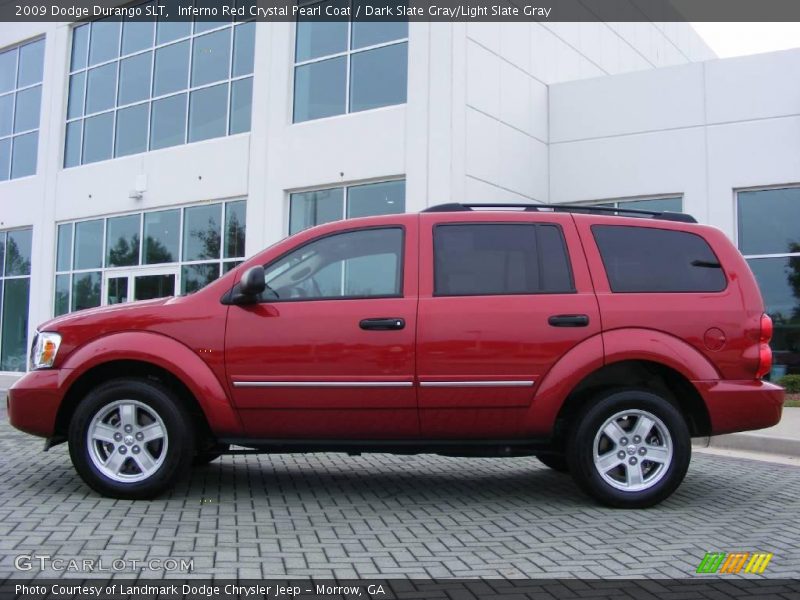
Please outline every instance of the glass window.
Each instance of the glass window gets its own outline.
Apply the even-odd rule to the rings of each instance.
[[[28,311],[30,288],[30,278],[23,278],[19,279],[5,279],[3,287],[3,305],[1,329],[3,334],[0,343],[0,371],[25,371],[27,363],[27,345]]]
[[[205,88],[191,92],[189,119],[189,142],[223,136],[226,134],[227,122],[228,83]]]
[[[192,22],[153,22],[124,20],[124,24],[115,33],[107,20],[74,27],[65,142],[64,167],[70,167],[115,156],[123,156],[251,130],[251,117],[255,22],[214,22],[207,20],[192,29]],[[81,120],[83,116],[114,110],[114,123],[103,120],[90,125]],[[181,2],[171,0],[162,4],[167,11],[176,11]],[[14,107],[5,107],[0,99],[0,131],[3,125],[3,115]],[[149,135],[141,124],[143,118],[149,118]],[[108,138],[104,141],[88,133],[104,133]],[[207,85],[220,81],[221,87],[208,90]],[[116,52],[108,50],[112,39],[116,40]],[[136,5],[144,9],[155,2]],[[211,0],[203,0],[210,6],[218,6]],[[187,128],[187,117],[191,117],[191,127]],[[144,106],[132,110],[131,104]]]
[[[12,133],[13,129],[14,109],[14,102],[15,98],[14,94],[7,94],[0,97],[0,136],[7,136]]]
[[[73,227],[73,223],[63,224],[58,226],[57,245],[57,271],[66,271],[71,269],[72,263],[72,249]]]
[[[116,71],[117,67],[117,63],[111,63],[89,70],[88,73],[86,99],[86,113],[90,114],[114,108],[117,77]]]
[[[238,202],[230,202],[226,204],[225,213],[225,243],[224,258],[245,257],[246,210],[246,204],[243,200]]]
[[[17,65],[18,49],[14,48],[0,53],[0,93],[4,93],[15,90],[16,85],[16,79]]]
[[[108,112],[88,118],[84,121],[83,144],[83,150],[82,161],[84,164],[109,159],[112,155],[112,144],[114,124],[114,112]]]
[[[402,292],[402,267],[403,233],[400,228],[378,228],[347,232],[321,238],[291,252],[269,266],[264,277],[269,288],[264,293],[264,299],[271,301],[280,300],[302,300],[399,296]]]
[[[107,219],[106,266],[111,267],[130,266],[139,264],[139,241],[141,216],[133,215]]]
[[[329,189],[292,194],[290,200],[290,220],[289,233],[293,234],[313,226],[342,219],[343,215],[344,188]]]
[[[192,59],[192,86],[199,86],[229,78],[230,63],[231,29],[226,28],[212,33],[196,37],[193,42]]]
[[[190,261],[220,258],[221,208],[220,204],[194,207],[185,209],[183,231],[183,261]]]
[[[7,235],[5,253],[5,268],[4,273],[6,277],[15,276],[29,276],[31,271],[32,233],[31,229],[9,231]]]
[[[177,262],[178,258],[180,227],[180,209],[145,213],[144,222],[144,264],[153,264]]]
[[[4,276],[5,260],[5,249],[7,234],[4,232],[0,232],[0,277]]]
[[[123,23],[122,44],[122,54],[125,55],[152,47],[155,25],[153,21],[149,20],[128,20]],[[151,6],[154,3],[146,3]]]
[[[102,267],[103,247],[103,228],[104,226],[102,218],[97,220],[80,222],[75,225],[74,266],[75,269],[93,269]]]
[[[90,26],[86,24],[74,28],[72,34],[72,45],[70,70],[84,69],[87,65],[87,61],[88,43]]]
[[[11,172],[11,179],[27,176],[34,175],[36,171],[38,144],[38,131],[14,137],[13,142]]]
[[[119,56],[119,51],[121,24],[120,20],[108,19],[93,22],[91,26],[91,32],[89,50],[89,65],[91,66],[114,59]]]
[[[247,22],[235,28],[234,50],[233,63],[233,76],[235,77],[253,74],[254,64],[255,30],[255,22]]]
[[[352,23],[352,33],[348,40],[348,22],[330,22],[298,19],[296,32],[294,99],[294,121],[298,122],[407,102],[407,43],[408,28],[406,22],[391,23],[358,21]],[[347,106],[348,89],[350,101]]]
[[[612,292],[718,292],[725,289],[727,282],[724,271],[713,251],[702,237],[688,232],[665,230],[649,227],[607,226],[594,225],[592,231],[600,252]]]
[[[155,69],[153,91],[153,96],[159,96],[186,89],[187,85],[189,68],[189,41],[186,41],[156,49],[155,62]]]
[[[405,181],[391,181],[379,183],[355,186],[348,188],[347,195],[347,218],[392,214],[405,212]]]
[[[71,284],[70,279],[70,275],[57,275],[55,282],[54,315],[57,317],[66,314],[70,312],[70,288]]]
[[[19,61],[17,81],[17,87],[24,87],[36,84],[42,81],[43,77],[43,65],[45,41],[42,39],[21,46],[19,50]]]
[[[36,86],[16,93],[15,109],[14,132],[18,133],[38,129],[39,123],[41,99],[41,86]]]
[[[182,283],[181,294],[187,294],[195,292],[217,279],[220,275],[220,267],[219,263],[211,263],[207,264],[196,264],[183,266],[181,271]]]
[[[85,272],[73,274],[72,297],[72,310],[76,311],[100,306],[101,294],[101,276],[100,272]]]
[[[148,110],[149,104],[140,104],[118,111],[117,117],[114,155],[118,157],[143,152],[147,149],[147,140],[149,117]]]
[[[138,276],[134,278],[134,301],[147,300],[166,297],[175,295],[176,283],[174,274],[160,274],[156,275],[150,275]]]
[[[152,57],[150,52],[145,52],[120,61],[120,72],[118,88],[118,105],[124,105],[148,99],[150,95],[151,69]]]
[[[408,23],[405,21],[381,22],[355,20],[352,24],[352,46],[354,49],[381,44],[408,37]]]
[[[346,77],[347,63],[346,58],[340,57],[320,62],[312,63],[297,67],[295,74],[295,88],[294,121],[298,122],[345,113],[346,89]]]
[[[67,115],[69,119],[82,116],[84,113],[85,85],[86,71],[70,76],[68,106]]]
[[[407,44],[397,44],[353,54],[351,64],[350,111],[354,112],[364,110],[406,102],[407,76]]]
[[[738,207],[738,231],[740,251],[746,255],[781,254],[800,252],[796,249],[800,243],[800,188],[786,188],[743,192],[737,193]]]
[[[313,226],[345,218],[401,213],[405,211],[405,180],[393,181],[359,185],[346,188],[336,188],[290,194],[290,210],[289,233],[293,234]]]
[[[252,89],[253,78],[247,78],[232,82],[231,87],[230,114],[230,119],[229,132],[231,135],[250,131],[251,125]]]
[[[40,39],[0,52],[0,181],[36,174],[38,146],[38,132],[40,120],[44,47],[45,41]]]
[[[150,129],[150,149],[154,150],[184,143],[185,139],[186,113],[186,94],[178,94],[153,102]]]
[[[434,293],[438,296],[533,294],[544,293],[568,293],[574,291],[565,246],[559,229],[552,225],[518,224],[460,224],[437,226],[434,230]],[[552,265],[545,278],[542,266],[546,261],[553,261]]]

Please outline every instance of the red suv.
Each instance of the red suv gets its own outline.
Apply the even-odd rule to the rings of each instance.
[[[450,203],[413,214],[354,219],[316,227],[279,242],[193,295],[81,311],[41,325],[32,345],[30,371],[9,390],[9,419],[16,428],[48,439],[45,448],[67,441],[74,468],[93,489],[112,497],[143,498],[160,493],[195,464],[232,452],[347,452],[436,453],[451,456],[536,456],[553,469],[570,472],[582,489],[601,502],[618,507],[648,507],[668,497],[682,481],[690,462],[691,438],[768,427],[780,421],[784,390],[761,380],[771,367],[771,328],[756,282],[742,256],[722,233],[683,214],[545,205],[495,208]]]

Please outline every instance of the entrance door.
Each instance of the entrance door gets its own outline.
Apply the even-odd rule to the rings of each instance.
[[[118,269],[104,272],[103,291],[103,304],[107,305],[172,296],[177,293],[179,267],[175,266],[168,267],[155,267],[142,269],[122,270]]]

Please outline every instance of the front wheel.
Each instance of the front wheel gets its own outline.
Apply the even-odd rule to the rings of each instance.
[[[187,472],[194,454],[194,433],[190,418],[173,392],[157,382],[141,379],[119,379],[102,384],[90,392],[77,407],[69,428],[69,452],[75,469],[88,485],[105,496],[126,499],[138,499],[154,497],[169,488],[181,474]]]
[[[611,392],[592,404],[580,415],[572,429],[568,445],[567,458],[571,474],[582,489],[600,502],[609,506],[623,508],[642,508],[652,506],[664,500],[676,490],[686,474],[691,456],[691,438],[684,419],[676,407],[663,397],[642,389]]]

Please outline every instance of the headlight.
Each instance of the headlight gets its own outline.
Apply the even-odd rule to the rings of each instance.
[[[36,335],[32,346],[30,362],[31,369],[39,369],[52,367],[56,357],[61,341],[61,337],[58,333],[44,332]]]

